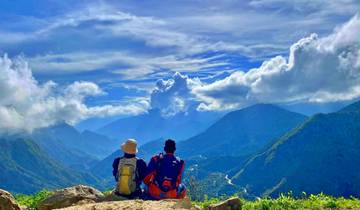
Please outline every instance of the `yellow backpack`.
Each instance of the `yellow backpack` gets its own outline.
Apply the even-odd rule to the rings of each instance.
[[[131,195],[136,189],[136,166],[137,158],[121,158],[119,162],[118,169],[118,177],[117,192],[123,195]]]

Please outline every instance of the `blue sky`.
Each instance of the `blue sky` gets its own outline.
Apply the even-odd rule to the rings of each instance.
[[[14,60],[19,56],[28,64],[38,85],[42,85],[51,80],[63,89],[77,81],[85,81],[94,83],[102,90],[102,94],[88,94],[80,99],[88,108],[111,105],[116,106],[126,106],[133,103],[140,103],[145,110],[160,102],[151,101],[152,96],[173,89],[177,90],[166,95],[172,95],[166,102],[179,100],[171,110],[184,110],[189,98],[201,105],[197,110],[208,111],[229,110],[246,106],[253,103],[275,103],[309,109],[309,104],[321,103],[320,107],[352,101],[358,99],[358,88],[352,84],[357,82],[358,73],[354,74],[357,80],[350,80],[347,86],[341,86],[330,80],[315,88],[313,84],[318,84],[319,80],[308,79],[305,74],[303,83],[310,83],[304,88],[278,80],[279,85],[264,84],[260,87],[256,86],[260,82],[247,83],[254,77],[249,74],[245,77],[241,75],[254,68],[261,69],[265,62],[281,56],[288,62],[290,47],[315,32],[319,38],[318,48],[324,45],[319,43],[336,36],[337,30],[353,20],[350,32],[358,33],[358,19],[356,15],[360,10],[360,2],[356,0],[340,0],[336,1],[318,0],[260,0],[238,1],[231,0],[217,1],[203,0],[183,1],[130,1],[38,0],[2,0],[0,4],[0,53],[8,55],[9,59]],[[159,87],[156,82],[161,79],[174,81],[174,72],[180,72],[179,80],[187,81],[185,88],[177,87],[175,82]],[[281,93],[281,96],[260,88],[270,86],[269,91],[278,88],[292,89],[291,93]],[[350,69],[352,73],[360,71],[355,60]],[[354,37],[346,46],[357,45],[360,41]],[[124,112],[110,112],[114,115],[124,115]],[[281,64],[282,60],[277,59],[272,65]],[[334,42],[329,44],[346,51]],[[323,58],[327,59],[329,55],[322,53]],[[339,97],[345,93],[349,93],[347,97]],[[297,64],[302,62],[301,58],[297,58]],[[336,58],[343,54],[337,51]],[[322,77],[317,74],[314,78]]]

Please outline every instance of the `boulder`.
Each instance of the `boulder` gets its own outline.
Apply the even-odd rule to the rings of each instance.
[[[208,210],[241,210],[242,206],[241,200],[237,197],[234,197],[222,202],[217,204],[213,204],[208,207]]]
[[[41,202],[38,206],[39,210],[48,210],[67,207],[81,203],[83,204],[85,203],[89,203],[96,202],[104,198],[104,194],[94,188],[87,186],[82,185],[78,185],[78,186],[71,187],[55,191],[52,195]]]
[[[16,202],[15,198],[8,192],[0,189],[0,210],[21,210],[21,208]]]
[[[168,200],[154,201],[132,200],[125,200],[123,201],[117,201],[105,202],[90,204],[81,205],[73,206],[61,209],[62,210],[197,210],[199,209],[191,206],[179,206],[179,201],[175,200]]]

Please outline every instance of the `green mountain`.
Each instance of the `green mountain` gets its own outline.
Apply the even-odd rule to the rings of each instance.
[[[291,112],[273,105],[265,104],[259,104],[249,107],[228,113],[205,131],[185,141],[179,143],[178,148],[178,153],[185,157],[202,156],[208,157],[229,156],[240,156],[251,155],[257,152],[281,136],[285,133],[303,122],[306,118],[305,116],[297,113]]]
[[[297,128],[286,134],[264,152],[253,157],[232,179],[233,183],[245,188],[250,193],[258,196],[263,195],[275,196],[282,192],[287,192],[291,191],[296,195],[300,195],[303,191],[307,193],[318,193],[323,192],[330,195],[339,196],[360,196],[360,116],[360,103],[358,102],[346,107],[337,113],[323,114],[319,114],[314,116]]]
[[[88,184],[95,184],[97,181],[92,175],[75,171],[62,165],[53,159],[37,145],[34,141],[17,137],[2,137],[0,140],[0,188],[8,190],[17,193],[32,193],[41,190],[45,188],[52,189],[73,185],[81,183]]]
[[[360,112],[360,101],[353,103],[340,110],[339,112],[344,113],[352,113],[350,112],[354,113],[354,112],[359,114]]]
[[[211,126],[204,132],[188,140],[178,142],[177,151],[177,155],[186,160],[186,170],[190,171],[189,175],[194,176],[198,179],[205,179],[210,175],[211,179],[214,177],[212,173],[219,172],[224,175],[215,174],[216,179],[226,181],[225,177],[227,173],[229,177],[238,171],[249,157],[263,148],[277,138],[299,124],[307,118],[303,115],[287,111],[276,106],[263,104],[260,104],[237,111],[232,112],[228,114]],[[118,150],[94,166],[91,171],[97,174],[104,182],[110,186],[114,184],[112,179],[111,170],[112,161],[123,153]],[[148,161],[152,155],[156,154],[163,151],[164,138],[148,142],[140,147],[138,157],[141,157]]]
[[[96,163],[100,159],[104,158],[118,147],[118,142],[105,136],[89,131],[85,131],[81,133],[71,126],[66,123],[40,129],[34,131],[31,137],[35,142],[53,158],[59,161],[63,164],[70,167],[82,170],[84,169],[88,169]]]
[[[40,135],[46,135],[50,139],[54,141],[60,141],[64,145],[69,148],[77,150],[91,155],[101,159],[105,157],[115,149],[119,146],[118,142],[103,135],[98,134],[94,132],[86,130],[81,133],[74,127],[66,123],[62,123],[51,127],[45,128],[39,130]]]

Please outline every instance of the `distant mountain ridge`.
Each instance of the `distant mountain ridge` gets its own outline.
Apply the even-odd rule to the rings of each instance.
[[[171,138],[179,140],[183,140],[195,135],[204,130],[222,115],[221,113],[211,112],[200,112],[196,111],[182,112],[170,117],[163,117],[158,109],[151,109],[148,113],[132,117],[117,120],[97,130],[98,133],[120,140],[131,138],[134,138],[138,141],[139,145],[149,142],[151,140],[161,138]]]
[[[179,142],[178,147],[178,151],[182,156],[189,157],[199,155],[212,157],[217,156],[238,156],[251,155],[255,153],[266,145],[271,143],[285,133],[303,122],[307,117],[303,115],[285,110],[274,105],[266,104],[258,104],[243,109],[231,112],[227,114],[203,132],[185,141]]]
[[[296,195],[300,195],[303,191],[309,193],[318,193],[323,192],[330,195],[339,196],[360,196],[360,107],[360,101],[348,106],[336,113],[324,114],[318,114],[312,117],[300,126],[282,137],[263,153],[255,156],[232,178],[233,183],[247,188],[247,191],[258,196],[264,195],[277,196],[279,193],[292,191]]]
[[[89,131],[80,132],[70,125],[64,123],[36,130],[29,136],[44,150],[53,158],[68,166],[78,169],[88,169],[97,161],[105,157],[113,151],[119,146],[119,142],[102,135]]]
[[[292,191],[294,195],[300,195],[304,191],[308,193],[324,193],[336,196],[360,196],[360,118],[360,101],[331,114],[318,114],[309,118],[303,115],[285,110],[276,106],[268,104],[259,104],[229,113],[214,123],[202,132],[184,141],[178,141],[177,148],[177,155],[186,160],[186,173],[188,177],[194,174],[210,187],[208,193],[234,193],[241,189],[249,195],[254,196],[271,196],[275,197],[280,193]],[[20,135],[12,137],[3,136],[0,141],[0,164],[0,168],[4,173],[0,175],[0,188],[4,188],[14,192],[33,192],[43,188],[55,188],[82,183],[94,185],[102,189],[110,188],[115,184],[111,172],[111,166],[114,159],[122,154],[119,147],[121,143],[90,131],[79,132],[71,126],[66,124],[55,126],[34,132],[32,136]],[[160,138],[143,144],[139,148],[139,157],[144,157],[147,162],[152,155],[162,151],[165,138]],[[100,161],[96,155],[106,154],[109,150],[111,155]],[[86,166],[74,166],[74,163],[86,163]],[[155,128],[151,126],[147,127],[155,132],[161,128]],[[210,185],[216,182],[216,187]]]
[[[0,180],[0,188],[4,188],[17,193],[30,193],[41,190],[44,188],[56,188],[68,186],[81,183],[99,186],[99,180],[87,170],[97,163],[101,157],[111,153],[114,149],[119,147],[118,142],[107,137],[90,131],[78,132],[75,128],[70,125],[63,123],[46,128],[37,129],[32,134],[24,133],[13,135],[3,135],[0,138],[0,167],[1,171]]]
[[[353,103],[345,107],[339,111],[337,112],[340,113],[349,113],[351,112],[360,113],[360,101]]]
[[[0,140],[0,188],[10,190],[8,191],[19,193],[33,193],[45,189],[54,189],[81,183],[88,184],[93,184],[97,183],[96,178],[90,174],[76,171],[64,166],[47,155],[33,140],[16,137],[13,138],[9,137],[2,137]]]
[[[280,136],[303,122],[307,117],[303,115],[285,110],[276,106],[267,104],[259,104],[235,111],[229,113],[217,121],[202,133],[184,141],[177,141],[177,149],[176,154],[187,161],[187,169],[193,168],[197,170],[199,177],[204,177],[211,172],[225,172],[238,169],[249,157]],[[105,183],[114,182],[110,172],[112,161],[117,157],[122,155],[122,151],[118,150],[94,166],[91,170],[98,173],[99,177],[109,181]],[[163,152],[164,138],[160,138],[140,146],[138,157],[144,158],[147,162],[151,156],[160,152]]]

